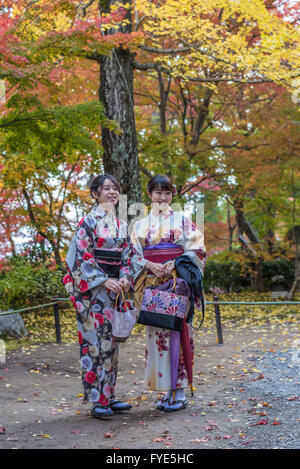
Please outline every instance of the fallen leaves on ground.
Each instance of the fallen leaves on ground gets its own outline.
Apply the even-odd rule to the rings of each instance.
[[[193,443],[203,443],[208,441],[212,438],[208,437],[204,437],[200,439],[198,438],[196,438],[190,441]]]
[[[39,437],[43,438],[52,439],[52,437],[48,434],[40,433],[36,433],[38,434],[32,434],[33,437]]]
[[[280,299],[277,306],[251,305],[252,306],[241,305],[220,305],[221,322],[225,324],[227,329],[231,327],[243,329],[251,327],[259,327],[265,324],[271,324],[275,328],[286,322],[293,323],[297,322],[298,305],[284,305],[280,306]],[[30,334],[28,338],[20,339],[12,339],[7,342],[7,350],[18,347],[23,344],[27,346],[34,343],[51,342],[56,342],[54,319],[52,308],[44,311],[40,310],[24,315],[23,318],[27,329]],[[63,343],[75,343],[78,339],[76,317],[74,309],[70,308],[70,310],[62,310],[60,314],[61,334]],[[223,294],[219,296],[220,301],[273,301],[269,293],[249,292]],[[206,305],[204,328],[207,335],[216,333],[214,305]],[[144,330],[144,326],[137,324],[133,331],[133,335]],[[201,315],[200,311],[195,311],[195,326],[197,326],[197,320]],[[213,301],[212,295],[207,294],[207,301]],[[299,301],[300,297],[298,293],[294,299]],[[134,374],[133,369],[130,374]]]
[[[267,419],[261,419],[261,420],[255,423],[252,423],[251,426],[266,425],[268,424],[269,420]]]
[[[169,440],[173,440],[173,437],[169,434],[169,430],[167,429],[165,429],[160,435],[152,440],[153,442],[157,442],[162,443],[166,446],[172,446],[172,442],[171,444]]]

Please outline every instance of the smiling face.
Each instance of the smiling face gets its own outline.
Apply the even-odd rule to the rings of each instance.
[[[148,190],[148,195],[152,202],[159,211],[163,210],[167,208],[170,204],[172,200],[172,195],[173,197],[172,191],[167,190],[163,190],[158,186],[153,189],[151,193]]]
[[[118,189],[114,183],[109,179],[106,178],[103,183],[102,188],[98,188],[100,189],[96,192],[93,192],[93,195],[97,201],[98,205],[101,205],[109,207],[114,206],[118,203],[120,194]]]

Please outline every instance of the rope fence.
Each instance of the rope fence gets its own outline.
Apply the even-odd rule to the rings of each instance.
[[[220,305],[247,305],[245,306],[260,305],[266,306],[273,305],[279,306],[288,305],[300,305],[300,301],[264,301],[250,302],[226,301],[220,301],[218,296],[214,296],[214,301],[207,301],[205,305],[214,305],[215,318],[216,324],[216,328],[218,340],[218,344],[221,345],[224,343],[223,339],[222,324],[221,322]],[[60,316],[59,303],[69,301],[71,300],[68,298],[53,298],[54,301],[45,304],[29,307],[24,308],[16,310],[0,311],[0,317],[18,313],[29,313],[33,311],[33,310],[45,308],[53,305],[53,311],[55,328],[56,336],[56,343],[61,345],[61,333]]]

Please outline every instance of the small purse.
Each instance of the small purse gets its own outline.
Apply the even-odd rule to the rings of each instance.
[[[144,325],[180,331],[182,327],[189,300],[189,297],[181,294],[176,293],[177,282],[182,287],[184,280],[176,278],[176,272],[173,271],[173,287],[169,279],[168,282],[153,288],[149,287],[144,289],[143,297],[139,315],[137,322]],[[170,284],[170,289],[165,291],[166,284]],[[188,285],[185,292],[188,295]]]
[[[119,294],[117,295],[115,303],[115,307],[113,311],[111,323],[112,323],[112,339],[116,342],[125,342],[130,335],[134,326],[136,322],[136,309],[133,304],[133,301],[125,298],[124,292],[122,290],[122,299],[118,306]]]

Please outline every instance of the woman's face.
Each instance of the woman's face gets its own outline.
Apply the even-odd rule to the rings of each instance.
[[[164,190],[163,190],[159,188],[155,188],[150,194],[148,191],[148,196],[149,196],[152,202],[152,204],[157,204],[157,208],[160,210],[167,208],[170,204],[172,200],[172,191]]]
[[[94,195],[97,200],[98,205],[114,205],[114,206],[118,203],[120,194],[118,189],[113,182],[109,179],[105,179],[103,183],[102,189],[99,188],[98,192],[94,193]]]

